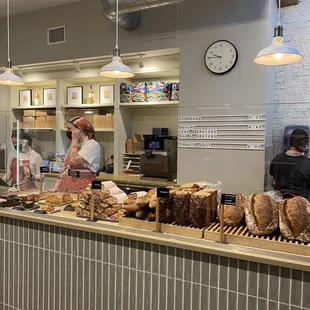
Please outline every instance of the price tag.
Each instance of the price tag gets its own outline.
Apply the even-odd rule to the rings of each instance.
[[[102,187],[101,182],[102,181],[92,181],[92,190],[101,190]]]
[[[49,167],[40,167],[40,173],[48,173],[49,171]]]
[[[232,194],[222,194],[221,197],[221,203],[222,205],[226,205],[235,206],[236,204],[236,195]]]
[[[169,197],[169,188],[157,188],[157,197],[162,197],[160,198],[165,197]]]
[[[68,175],[72,177],[73,178],[80,178],[80,171],[74,170],[69,169],[68,171]]]

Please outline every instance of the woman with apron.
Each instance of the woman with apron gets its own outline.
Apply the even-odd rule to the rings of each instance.
[[[49,191],[52,192],[59,191],[66,192],[68,189],[69,180],[68,171],[70,169],[81,172],[79,180],[71,177],[71,191],[76,193],[85,190],[88,185],[96,178],[96,174],[100,167],[100,146],[95,140],[95,131],[92,125],[86,118],[77,116],[71,119],[67,125],[67,136],[71,141],[71,143],[64,160],[64,166],[54,187]]]
[[[36,189],[35,181],[40,181],[40,169],[43,165],[43,160],[41,156],[36,152],[32,148],[32,139],[28,133],[21,129],[19,132],[19,145],[17,145],[17,131],[15,128],[12,133],[11,140],[15,150],[19,150],[20,155],[19,164],[18,166],[17,161],[17,152],[14,152],[9,155],[8,166],[7,172],[3,177],[4,181],[11,184],[12,187],[15,187],[23,191],[34,189]],[[18,180],[17,175],[17,167],[19,167],[19,184],[17,184]]]

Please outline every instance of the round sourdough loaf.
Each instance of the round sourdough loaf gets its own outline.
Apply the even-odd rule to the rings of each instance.
[[[281,202],[279,206],[279,218],[280,230],[283,237],[290,240],[296,240],[304,242],[310,242],[310,204],[305,198],[301,197],[295,197],[291,199],[286,199]]]
[[[279,215],[278,206],[275,200],[269,196],[262,194],[254,194],[246,199],[245,205],[245,217],[247,226],[250,233],[254,235],[267,235],[275,231],[278,227]]]
[[[236,197],[236,206],[224,205],[224,225],[235,227],[241,225],[244,221],[245,216],[244,205],[246,198],[247,197],[242,194],[237,194]],[[220,220],[220,206],[218,209],[218,217]]]

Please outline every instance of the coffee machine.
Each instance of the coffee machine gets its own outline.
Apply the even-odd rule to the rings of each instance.
[[[147,135],[143,135],[144,140],[143,143],[143,150],[139,153],[141,153],[140,165],[140,173],[145,177],[164,178],[162,179],[172,180],[176,179],[177,175],[177,136],[168,136],[168,128],[153,128],[152,134]]]

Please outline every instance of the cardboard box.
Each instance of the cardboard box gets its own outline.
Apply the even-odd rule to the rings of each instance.
[[[35,128],[35,123],[33,122],[34,123],[28,122],[27,123],[23,123],[23,126],[20,128],[27,128],[25,129],[31,128]]]
[[[23,120],[23,122],[26,123],[34,123],[35,121],[35,117],[25,117],[24,115]]]
[[[44,121],[48,122],[52,122],[56,123],[56,116],[46,116],[46,120]]]
[[[46,124],[45,120],[44,122],[36,120],[35,123],[35,128],[46,128]]]
[[[45,123],[47,121],[46,118],[47,117],[41,116],[40,117],[36,117],[35,123],[36,122]]]
[[[45,129],[46,128],[56,128],[56,122],[47,122],[45,123],[46,125]]]
[[[142,138],[141,135],[135,134],[134,134],[133,139],[133,152],[134,154],[138,154],[140,150],[141,142]]]
[[[30,116],[31,117],[35,117],[36,115],[36,110],[24,110],[24,116],[26,117]]]
[[[133,140],[129,138],[129,139],[126,140],[125,149],[127,154],[133,154]]]
[[[35,112],[35,116],[38,117],[46,117],[47,116],[47,112],[46,111],[36,110]]]
[[[93,124],[95,128],[107,128],[106,119],[106,115],[94,115],[93,118]]]
[[[113,128],[114,119],[114,115],[110,113],[107,113],[106,116],[106,128]]]

